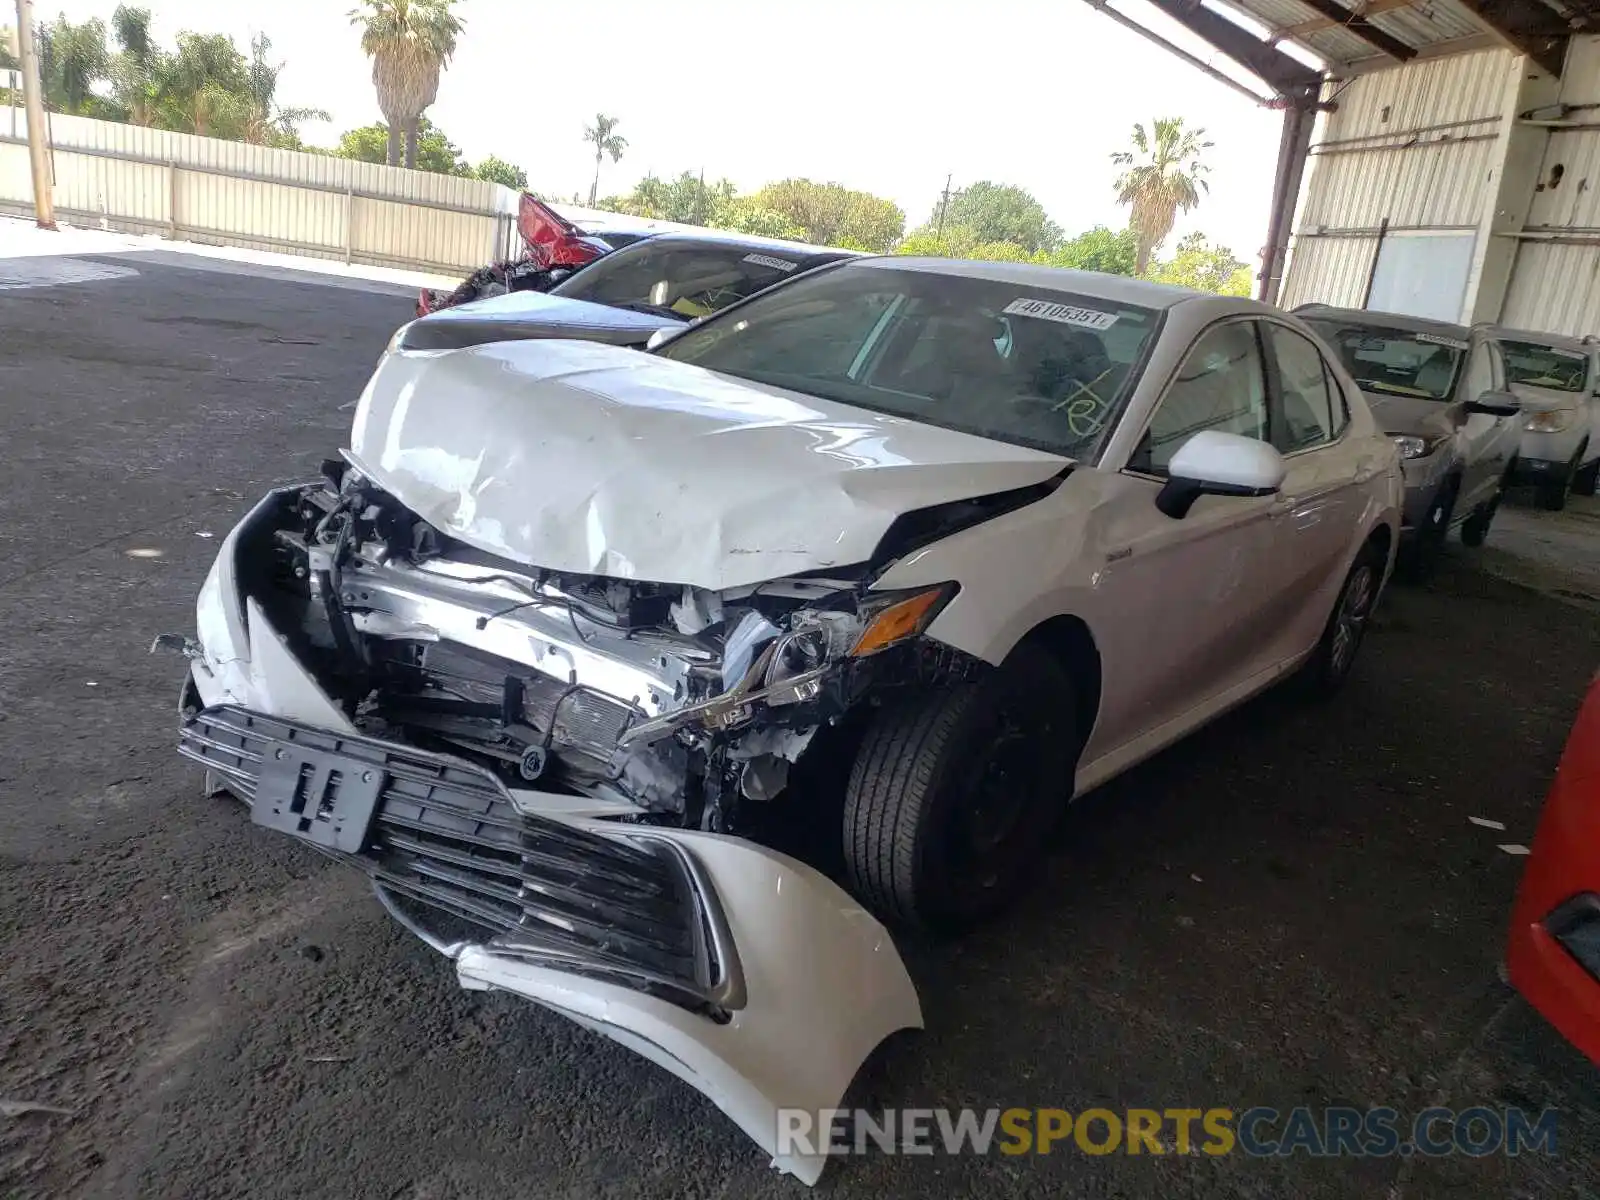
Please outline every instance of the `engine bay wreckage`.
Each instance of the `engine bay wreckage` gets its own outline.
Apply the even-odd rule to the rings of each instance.
[[[254,823],[295,835],[367,872],[388,912],[453,962],[463,987],[514,991],[617,1039],[701,1089],[789,1172],[814,1183],[826,1159],[778,1153],[779,1108],[834,1108],[865,1057],[890,1033],[922,1025],[917,994],[886,930],[854,899],[819,871],[756,842],[748,819],[781,794],[823,731],[895,690],[933,687],[988,669],[982,661],[924,635],[957,588],[875,589],[889,565],[931,541],[1033,499],[1064,472],[1061,458],[930,429],[918,456],[873,455],[880,427],[805,408],[786,395],[615,347],[551,340],[385,358],[359,402],[350,445],[317,481],[270,492],[226,538],[198,599],[198,639],[162,638],[188,655],[180,750],[205,768],[208,787],[248,803]],[[720,475],[700,460],[721,441],[756,451]]]

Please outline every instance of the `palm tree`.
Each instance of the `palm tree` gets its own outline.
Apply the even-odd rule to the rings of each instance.
[[[596,202],[600,170],[603,156],[608,153],[614,163],[619,161],[627,146],[627,140],[614,132],[621,120],[598,113],[595,125],[585,128],[585,140],[595,146],[595,172],[589,196],[589,207],[593,207]]]
[[[290,149],[299,147],[298,124],[310,120],[331,120],[330,114],[324,110],[306,107],[280,107],[276,101],[276,89],[279,76],[285,64],[281,62],[273,64],[269,57],[271,42],[265,34],[256,34],[251,41],[251,57],[248,67],[248,88],[250,100],[250,112],[245,125],[244,140],[256,145],[283,145]]]
[[[84,114],[92,111],[96,99],[92,87],[107,76],[110,66],[110,56],[106,43],[106,27],[97,17],[74,25],[63,17],[39,29],[40,66],[47,108],[72,114]]]
[[[381,110],[389,127],[388,165],[399,164],[401,130],[406,131],[405,166],[415,167],[419,117],[436,98],[442,71],[449,63],[464,25],[452,10],[457,0],[361,0],[360,6],[349,13],[352,23],[361,27],[361,48],[373,61],[372,76]]]
[[[142,126],[155,125],[163,76],[168,66],[167,57],[156,45],[150,33],[151,13],[149,9],[118,5],[112,16],[112,30],[120,50],[111,64],[113,91],[117,104],[124,110],[130,123]]]
[[[1112,154],[1113,163],[1126,169],[1115,182],[1118,203],[1131,205],[1130,223],[1136,235],[1136,274],[1145,275],[1153,252],[1170,233],[1178,213],[1194,208],[1208,187],[1204,177],[1210,168],[1200,160],[1203,152],[1213,147],[1211,142],[1203,141],[1204,129],[1185,129],[1182,118],[1158,118],[1153,121],[1150,135],[1142,123],[1134,126],[1132,140],[1136,153],[1124,151]]]

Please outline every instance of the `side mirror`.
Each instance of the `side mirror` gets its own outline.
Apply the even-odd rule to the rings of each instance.
[[[684,327],[673,326],[658,328],[652,333],[646,343],[646,349],[653,351],[680,333]]]
[[[1220,431],[1203,431],[1190,437],[1174,455],[1169,465],[1169,477],[1156,499],[1157,508],[1170,518],[1183,519],[1201,496],[1262,497],[1278,493],[1286,472],[1285,462],[1277,450],[1266,442]]]
[[[1491,390],[1484,391],[1476,400],[1468,401],[1463,407],[1468,414],[1481,414],[1498,418],[1517,416],[1521,410],[1521,406],[1513,392]]]

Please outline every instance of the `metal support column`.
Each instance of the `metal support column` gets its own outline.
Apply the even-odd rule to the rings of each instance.
[[[22,79],[36,222],[41,229],[55,230],[53,210],[53,181],[47,149],[46,123],[42,87],[35,35],[32,0],[16,0],[18,23],[17,31]]]
[[[1258,299],[1270,304],[1277,303],[1282,285],[1290,239],[1318,105],[1316,95],[1286,97],[1266,244],[1262,256],[1262,268],[1259,277]]]

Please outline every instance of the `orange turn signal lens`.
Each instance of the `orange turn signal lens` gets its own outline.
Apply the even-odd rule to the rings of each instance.
[[[860,636],[850,653],[854,657],[870,655],[921,632],[929,625],[953,591],[949,586],[940,586],[914,595],[890,605],[877,614]]]

